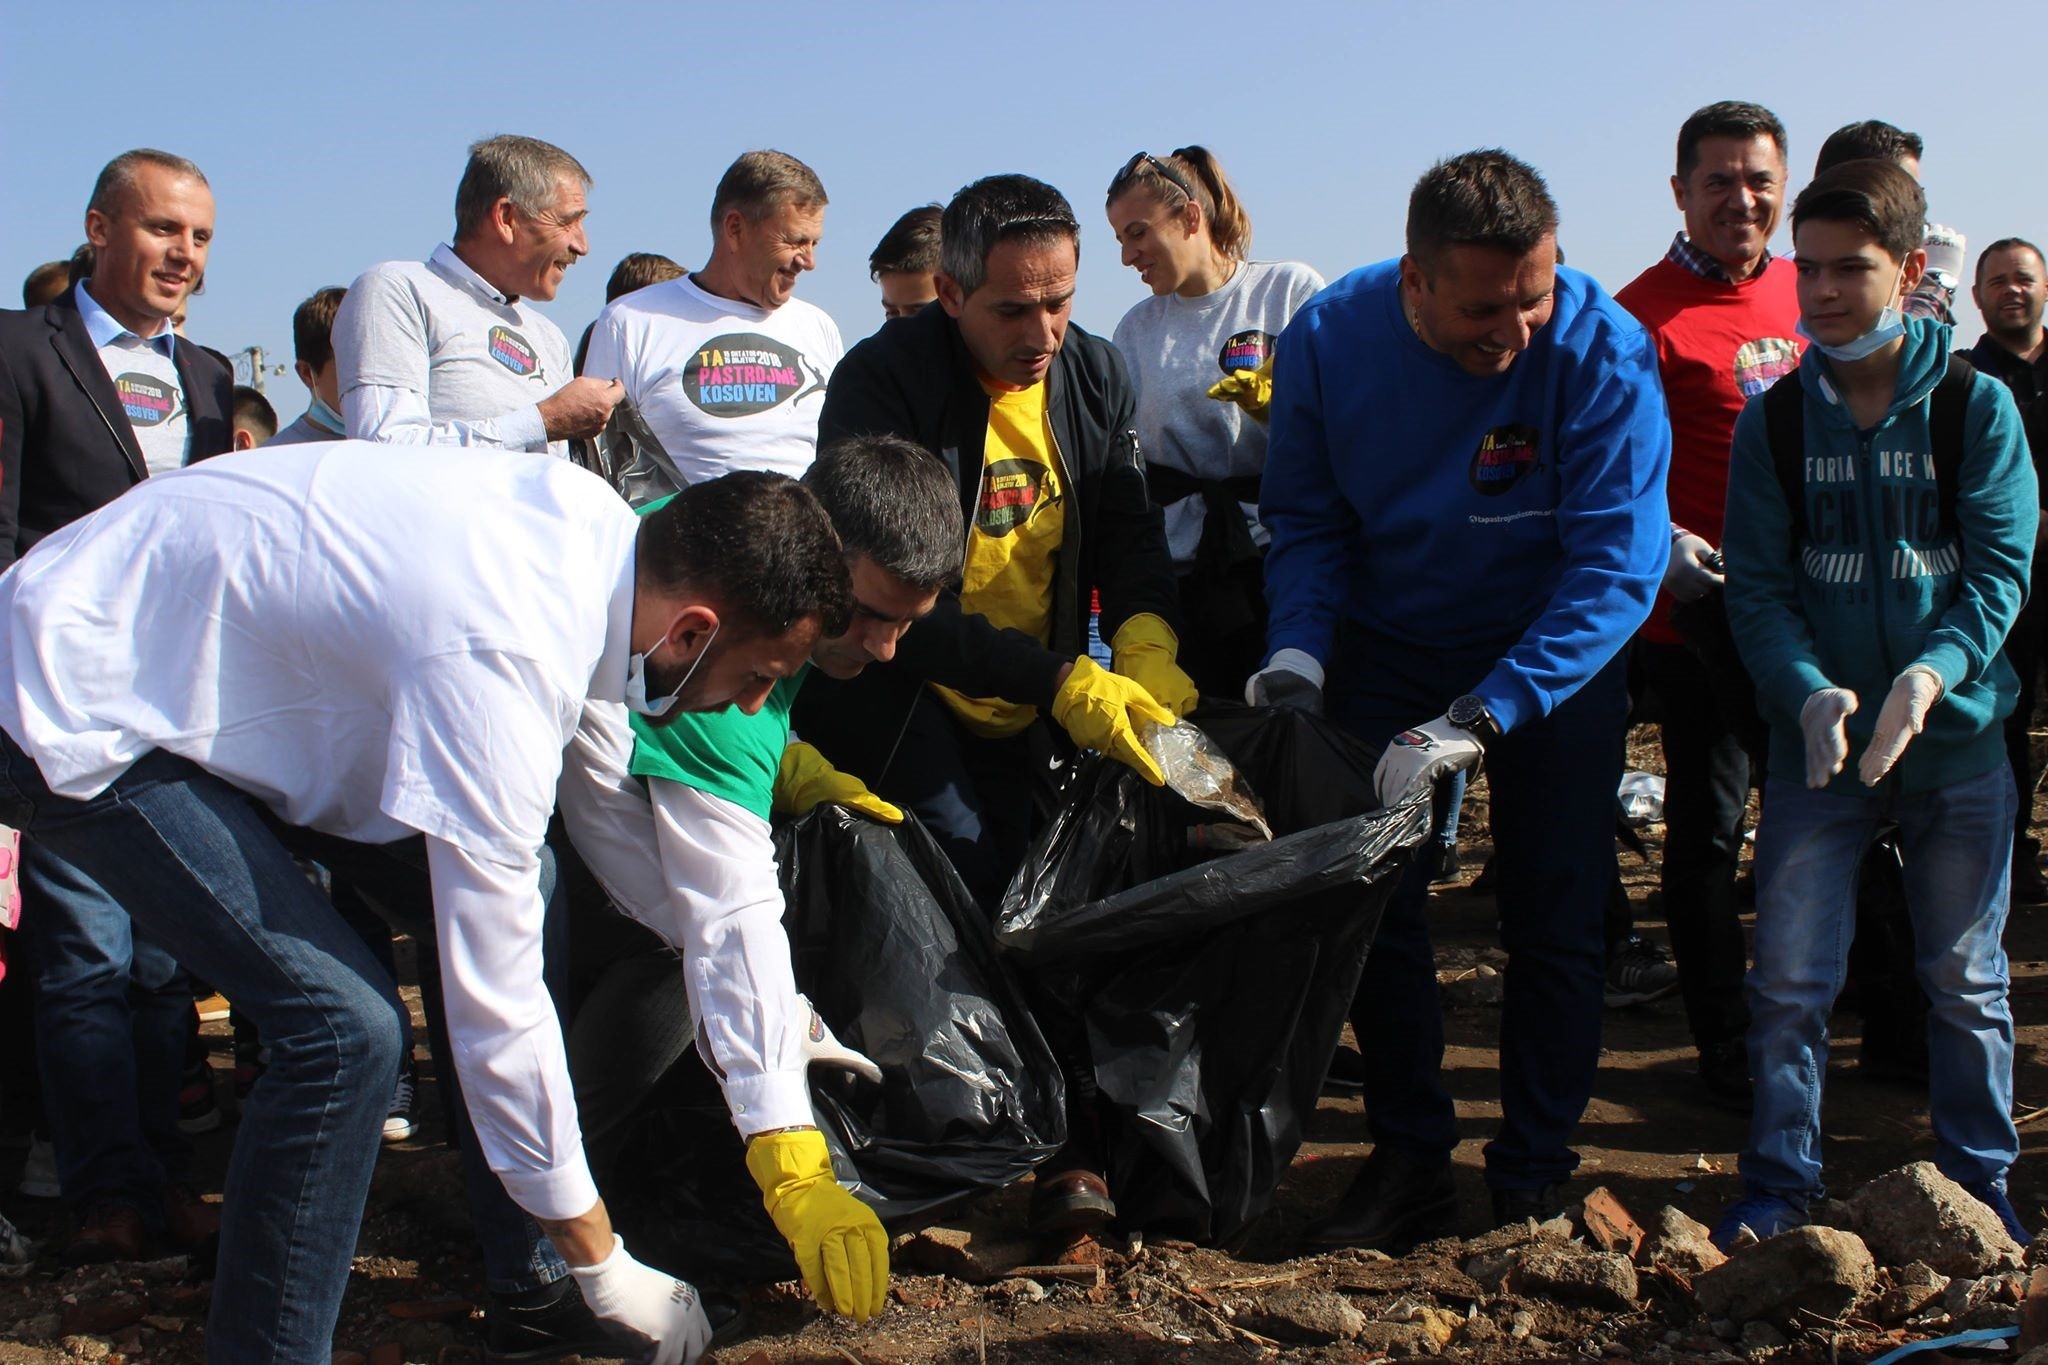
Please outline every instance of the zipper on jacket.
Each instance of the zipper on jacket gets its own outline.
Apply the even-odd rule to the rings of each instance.
[[[1869,576],[1876,626],[1878,651],[1888,678],[1898,675],[1890,647],[1884,587],[1880,576],[1889,560],[1878,537],[1887,530],[1881,517],[1873,517],[1872,502],[1877,504],[1877,510],[1881,515],[1883,498],[1878,488],[1872,445],[1875,437],[1890,420],[1888,416],[1868,432],[1858,431],[1859,455],[1859,476],[1865,485],[1859,497],[1865,519],[1866,568]]]

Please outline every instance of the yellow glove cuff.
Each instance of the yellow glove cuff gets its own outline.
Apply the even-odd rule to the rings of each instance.
[[[828,1148],[822,1133],[815,1128],[787,1130],[756,1136],[747,1143],[745,1165],[763,1193],[765,1203],[771,1214],[782,1199],[817,1180],[834,1180]]]
[[[1161,617],[1152,613],[1141,613],[1126,620],[1111,639],[1113,656],[1129,650],[1151,647],[1163,650],[1169,659],[1177,658],[1178,639],[1174,632]]]

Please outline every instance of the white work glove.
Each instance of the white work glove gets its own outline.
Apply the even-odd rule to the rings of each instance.
[[[655,1344],[649,1365],[693,1365],[709,1346],[713,1332],[694,1286],[637,1262],[624,1247],[623,1240],[615,1234],[613,1253],[596,1265],[571,1267],[585,1302],[596,1316],[646,1337]]]
[[[1324,672],[1322,666],[1314,657],[1299,649],[1283,648],[1275,653],[1265,667],[1248,679],[1245,691],[1246,703],[1255,706],[1287,706],[1317,714],[1322,712]]]
[[[1834,776],[1842,771],[1848,752],[1845,720],[1858,709],[1859,702],[1855,692],[1828,686],[1811,693],[1801,708],[1800,719],[1806,750],[1806,785],[1813,790],[1824,789]]]
[[[841,1043],[806,996],[800,993],[796,997],[797,1017],[806,1027],[800,1043],[800,1050],[805,1066],[818,1065],[847,1071],[872,1083],[881,1084],[884,1074],[875,1062],[864,1054]],[[710,1055],[707,1047],[703,1055]]]
[[[1391,806],[1419,790],[1425,790],[1442,776],[1476,767],[1483,756],[1483,746],[1475,736],[1441,716],[1393,737],[1375,768],[1374,781],[1381,806]]]
[[[1966,251],[1966,239],[1964,234],[1939,224],[1928,223],[1922,247],[1926,254],[1926,271],[1937,276],[1944,288],[1953,289],[1958,286],[1965,265]]]
[[[1682,532],[1671,541],[1669,559],[1663,580],[1663,590],[1677,602],[1686,603],[1700,600],[1711,591],[1724,585],[1724,575],[1713,567],[1715,548],[1703,538],[1689,532]]]
[[[1925,665],[1913,665],[1899,674],[1882,705],[1869,743],[1859,762],[1859,778],[1867,786],[1874,786],[1891,770],[1913,738],[1922,731],[1926,714],[1940,698],[1944,689],[1938,674]]]

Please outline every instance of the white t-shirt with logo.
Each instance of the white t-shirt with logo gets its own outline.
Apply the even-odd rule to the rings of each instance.
[[[142,450],[146,470],[152,476],[182,467],[187,461],[189,442],[187,410],[182,384],[173,359],[132,333],[126,332],[96,349]]]
[[[570,347],[560,330],[525,299],[508,300],[443,244],[427,262],[391,261],[372,267],[350,286],[331,332],[349,437],[394,443],[478,445],[567,454],[566,442],[548,443],[536,406],[573,378]]]
[[[697,482],[738,470],[768,470],[800,478],[815,457],[817,424],[827,383],[845,348],[835,322],[820,308],[795,298],[771,311],[709,294],[686,276],[645,288],[616,300],[600,315],[592,334],[584,374],[601,379],[617,378],[686,481]]]
[[[1236,405],[1207,397],[1208,387],[1233,373],[1263,365],[1292,315],[1324,286],[1314,269],[1296,262],[1244,262],[1221,288],[1192,300],[1172,293],[1146,298],[1127,312],[1112,337],[1124,358],[1137,392],[1136,416],[1140,447],[1147,462],[1174,468],[1206,480],[1262,475],[1268,431]],[[1202,499],[1190,497],[1167,506],[1165,519],[1172,558],[1183,566],[1193,559],[1206,510]],[[1256,539],[1263,541],[1254,506],[1242,503]]]

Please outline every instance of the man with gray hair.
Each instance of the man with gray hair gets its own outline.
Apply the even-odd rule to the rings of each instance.
[[[629,499],[643,503],[674,488],[740,469],[761,469],[800,477],[812,462],[827,382],[844,349],[839,330],[823,309],[792,297],[800,274],[814,268],[828,198],[811,168],[778,150],[747,151],[728,168],[718,184],[711,211],[713,253],[703,270],[629,294],[608,306],[594,327],[584,373],[594,379],[617,379],[641,420],[633,435],[659,450],[640,459],[660,473],[630,479]]]
[[[567,454],[567,440],[592,437],[602,428],[621,390],[603,380],[573,379],[570,349],[561,331],[533,306],[553,299],[566,270],[590,250],[584,227],[589,173],[567,152],[537,139],[503,134],[474,144],[456,196],[456,233],[424,262],[387,262],[371,268],[351,285],[332,331],[347,436],[399,444],[473,445]]]

